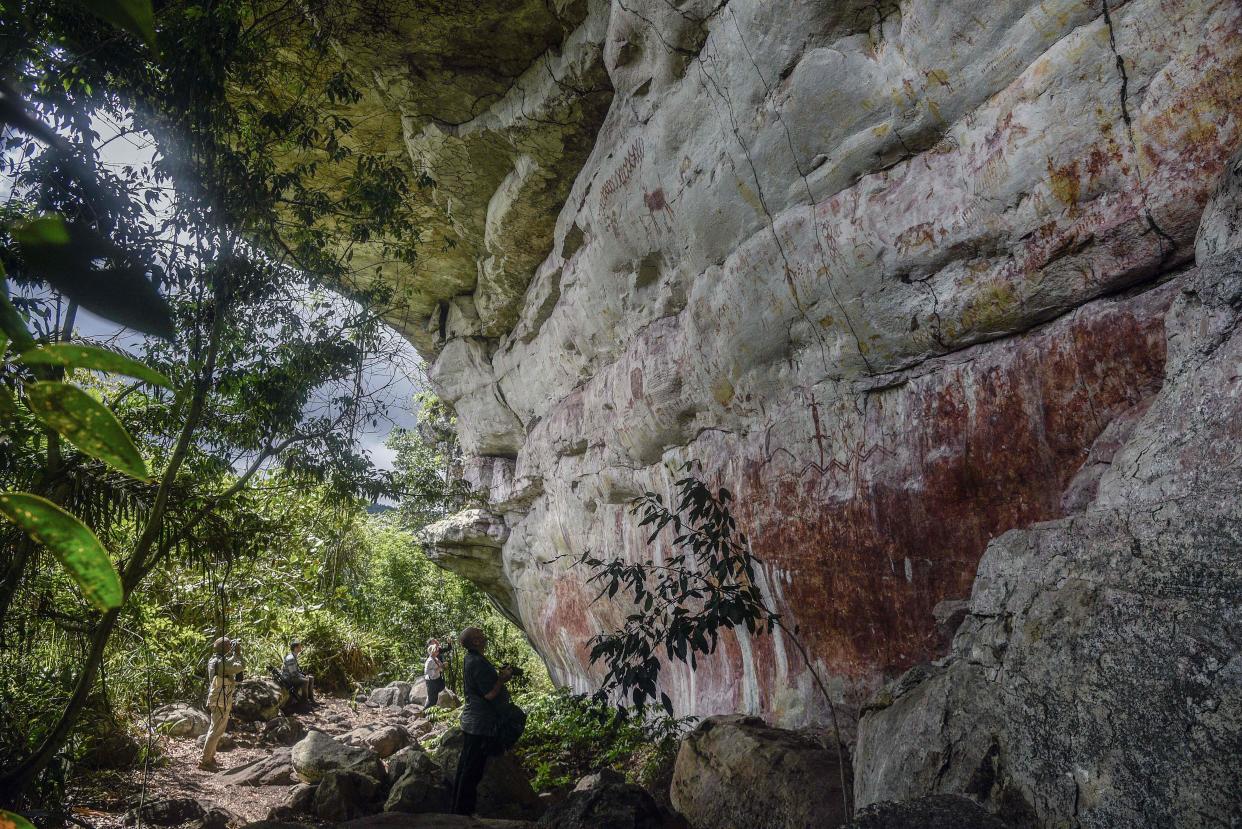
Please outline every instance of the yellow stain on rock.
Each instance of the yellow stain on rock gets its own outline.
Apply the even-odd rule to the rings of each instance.
[[[1060,167],[1054,166],[1051,158],[1048,159],[1048,168],[1051,188],[1054,195],[1063,203],[1073,208],[1077,205],[1080,191],[1079,173],[1078,164],[1076,160]]]
[[[729,404],[735,395],[735,389],[730,380],[726,377],[720,377],[713,383],[712,390],[713,397],[720,405],[725,406]]]

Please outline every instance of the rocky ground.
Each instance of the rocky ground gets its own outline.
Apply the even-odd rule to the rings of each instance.
[[[120,772],[91,775],[76,792],[75,815],[99,829],[122,826],[126,816],[137,803],[183,798],[190,798],[222,807],[246,822],[264,820],[271,809],[286,799],[292,785],[242,786],[230,781],[228,772],[269,757],[283,748],[279,739],[264,731],[265,722],[232,721],[222,750],[217,753],[218,771],[200,770],[201,741],[190,734],[153,734],[152,743],[158,756],[148,765]],[[400,713],[359,703],[354,700],[321,696],[317,706],[295,705],[284,712],[293,734],[317,730],[332,736],[342,736],[357,730],[410,724],[417,714],[413,709]]]

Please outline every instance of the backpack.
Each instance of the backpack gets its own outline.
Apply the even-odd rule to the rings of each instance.
[[[498,699],[492,703],[498,719],[496,739],[497,754],[503,753],[514,746],[523,734],[528,714],[506,696],[503,700]]]

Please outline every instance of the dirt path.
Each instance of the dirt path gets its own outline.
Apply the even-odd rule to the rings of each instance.
[[[217,776],[218,772],[198,769],[201,750],[195,738],[175,738],[159,735],[153,739],[157,756],[146,770],[141,766],[123,772],[95,773],[76,782],[71,788],[74,815],[96,829],[114,829],[121,826],[125,813],[139,803],[145,794],[146,801],[186,797],[212,802],[248,821],[264,820],[270,808],[285,800],[289,786],[241,786],[225,784]],[[352,700],[321,697],[318,707],[293,709],[286,713],[300,722],[305,731],[313,728],[335,736],[361,726],[390,721],[381,710],[353,704]],[[268,755],[281,746],[260,740],[262,723],[231,723],[228,734],[235,740],[234,748],[216,753],[219,771],[226,771]]]

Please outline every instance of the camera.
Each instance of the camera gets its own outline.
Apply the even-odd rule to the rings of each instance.
[[[520,678],[524,676],[524,670],[521,668],[509,663],[506,663],[500,666],[501,671],[507,669],[510,671],[513,678]]]
[[[454,645],[450,642],[445,642],[440,645],[439,650],[439,655],[442,657],[446,656],[452,652]]]

